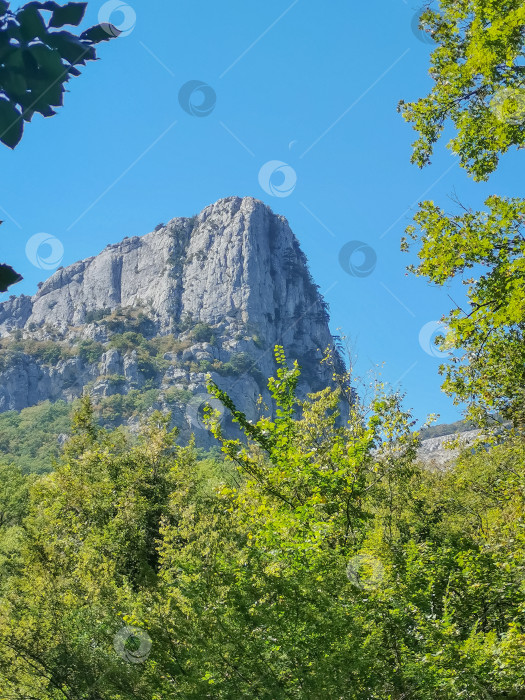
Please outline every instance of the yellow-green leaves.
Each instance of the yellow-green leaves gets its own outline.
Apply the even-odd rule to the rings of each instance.
[[[462,166],[477,180],[486,180],[497,166],[500,155],[514,146],[521,147],[525,142],[525,67],[522,62],[525,55],[525,9],[521,0],[511,0],[501,3],[490,0],[463,0],[457,3],[441,0],[436,10],[428,9],[422,15],[422,22],[438,44],[432,55],[430,72],[434,85],[429,95],[411,103],[400,102],[399,110],[419,135],[413,146],[412,162],[422,167],[429,163],[434,147],[448,121],[454,124],[456,134],[449,143],[449,148],[458,155]]]
[[[432,202],[423,202],[415,218],[415,225],[407,228],[407,237],[422,242],[418,254],[420,262],[414,272],[441,286],[454,277],[461,277],[467,290],[468,307],[453,309],[445,319],[450,330],[448,339],[462,355],[461,361],[457,356],[442,370],[446,378],[443,387],[461,402],[466,401],[479,418],[479,408],[498,411],[518,425],[524,421],[525,348],[525,200],[490,196],[486,202],[487,210],[449,215]],[[403,248],[409,249],[406,240]]]

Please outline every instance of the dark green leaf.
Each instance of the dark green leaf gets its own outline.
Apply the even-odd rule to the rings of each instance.
[[[4,65],[10,70],[15,69],[24,69],[23,54],[22,50],[17,47],[11,47],[8,51],[4,56],[3,61]]]
[[[24,121],[29,122],[30,122],[36,110],[32,109],[24,109],[23,113],[23,117]]]
[[[4,0],[0,0],[0,16],[4,15],[7,11],[9,7],[9,3]]]
[[[66,25],[72,25],[77,26],[81,21],[84,15],[87,5],[87,3],[68,2],[65,6],[59,7],[53,11],[52,19],[49,24],[50,27],[60,27]]]
[[[0,32],[0,60],[10,48],[9,38],[6,34],[5,32]]]
[[[46,33],[46,26],[38,10],[34,7],[24,7],[17,15],[17,19],[20,24],[20,32],[23,38],[28,41],[37,37],[42,38]]]
[[[35,58],[29,50],[24,50],[22,54],[26,75],[26,76],[30,78],[34,78],[38,77],[39,65]]]
[[[50,117],[55,115],[57,113],[48,105],[44,98],[41,101],[34,105],[34,111],[37,111],[45,117]]]
[[[12,149],[18,144],[22,136],[23,128],[23,123],[21,115],[12,103],[0,98],[0,141]]]
[[[14,70],[6,70],[4,69],[0,71],[0,82],[2,85],[4,92],[12,98],[22,97],[26,93],[27,87],[26,81],[22,72]],[[14,99],[13,101],[19,101]]]
[[[51,1],[43,2],[38,2],[37,1],[28,3],[25,7],[34,7],[38,9],[44,10],[53,11],[60,8],[60,5],[56,2]]]
[[[7,22],[6,26],[3,27],[2,31],[9,40],[14,40],[18,42],[23,40],[19,27],[15,21],[11,19],[11,20]]]
[[[41,79],[45,77],[50,81],[60,80],[61,76],[65,75],[66,69],[61,60],[60,54],[58,50],[54,50],[41,44],[37,44],[29,47],[28,51],[38,64],[39,69],[37,77]]]
[[[32,91],[19,101],[23,108],[22,115],[25,121],[30,121],[34,112],[39,112],[45,117],[53,116],[55,112],[50,105],[61,106],[63,90],[62,84],[58,82],[52,83],[45,81],[33,81]]]
[[[94,60],[96,57],[95,49],[80,40],[66,31],[53,33],[48,36],[47,43],[51,46],[57,49],[61,56],[66,60],[72,64],[82,63],[88,60]]]
[[[107,23],[103,23],[91,27],[83,32],[80,36],[81,39],[89,41],[93,43],[98,43],[102,41],[108,41],[112,38],[116,37],[121,34],[121,31],[111,24]]]
[[[10,266],[6,264],[0,264],[0,292],[6,292],[9,286],[22,280],[22,276],[18,273]]]
[[[63,102],[63,95],[64,89],[61,81],[55,81],[51,83],[47,81],[41,81],[38,83],[34,83],[31,93],[25,101],[24,106],[29,110],[33,109],[42,113],[46,116],[50,116],[48,106],[62,106]],[[41,111],[43,107],[44,112]]]

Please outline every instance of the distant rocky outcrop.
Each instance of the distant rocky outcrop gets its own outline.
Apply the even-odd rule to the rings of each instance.
[[[466,449],[475,443],[479,436],[481,431],[478,429],[466,430],[468,431],[453,432],[435,437],[425,438],[420,441],[420,446],[418,450],[418,458],[430,468],[439,469],[443,469],[452,463],[457,457],[462,450]]]
[[[0,304],[0,411],[19,410],[46,400],[72,400],[89,390],[106,422],[136,422],[139,416],[152,409],[170,410],[184,437],[195,431],[198,443],[208,445],[209,438],[202,424],[202,405],[206,398],[206,372],[232,396],[238,407],[254,419],[258,394],[271,407],[265,379],[275,373],[273,346],[283,345],[290,362],[297,359],[302,368],[301,394],[322,389],[331,383],[333,369],[319,361],[325,348],[335,346],[328,325],[327,307],[309,273],[306,258],[286,220],[254,198],[231,197],[217,201],[192,218],[176,218],[145,235],[109,245],[99,254],[55,272],[32,297],[22,295]],[[335,350],[335,363],[343,371],[343,362]]]

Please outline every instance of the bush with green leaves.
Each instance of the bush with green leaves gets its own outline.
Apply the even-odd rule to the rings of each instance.
[[[107,424],[113,426],[117,426],[126,420],[134,416],[139,416],[143,414],[157,401],[159,394],[159,389],[131,389],[128,393],[124,394],[119,393],[98,399],[95,405],[95,414],[103,424]]]
[[[253,369],[255,364],[254,360],[247,352],[238,352],[231,355],[228,361],[224,363],[222,373],[238,376]]]
[[[90,364],[98,362],[101,358],[104,351],[104,345],[91,339],[80,341],[77,347],[78,355],[83,362]]]
[[[25,354],[35,358],[45,365],[54,365],[60,360],[70,358],[73,353],[69,345],[51,340],[40,341],[29,338],[23,339],[21,333],[15,335],[13,340],[9,338],[3,341],[0,354],[1,362],[1,366],[4,368],[8,367],[16,358],[19,353]]]
[[[186,404],[190,401],[193,396],[193,392],[190,391],[181,387],[171,387],[165,391],[164,394],[165,401],[169,404],[176,403],[181,403]]]
[[[147,343],[145,337],[140,333],[129,331],[122,333],[114,333],[111,337],[108,344],[110,348],[112,348],[124,353],[128,353],[141,347],[145,347]]]
[[[191,334],[193,339],[197,342],[210,342],[213,335],[213,328],[206,323],[197,323],[192,330]]]
[[[88,324],[99,321],[111,314],[111,309],[103,308],[104,309],[99,309],[87,312],[84,319],[84,323]]]

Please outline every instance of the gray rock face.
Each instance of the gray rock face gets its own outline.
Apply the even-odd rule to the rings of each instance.
[[[480,434],[480,429],[475,429],[460,433],[445,435],[421,440],[418,452],[418,456],[421,461],[430,468],[441,470],[445,468],[451,464],[459,454],[461,450],[466,449],[476,441]],[[458,440],[458,446],[452,447],[452,443]]]
[[[23,340],[54,341],[69,344],[73,354],[81,341],[101,343],[104,351],[96,362],[81,355],[46,363],[22,350],[4,366],[0,383],[0,411],[23,408],[43,400],[72,399],[86,386],[96,395],[108,396],[115,392],[128,393],[132,388],[157,387],[161,393],[171,387],[181,387],[197,394],[205,392],[205,374],[202,365],[227,363],[243,355],[253,360],[252,368],[243,367],[233,375],[208,368],[219,385],[230,391],[242,410],[254,415],[255,398],[260,394],[269,402],[264,380],[275,373],[273,346],[282,344],[291,363],[296,358],[303,369],[301,392],[320,390],[330,383],[332,370],[318,361],[327,347],[333,347],[325,305],[309,275],[306,260],[286,220],[255,199],[232,197],[217,201],[192,219],[176,218],[158,230],[108,246],[100,254],[55,272],[33,297],[22,296],[0,304],[0,336],[6,343],[21,331]],[[138,350],[111,347],[112,328],[103,319],[122,309],[140,310],[143,316],[142,334],[148,338],[170,335],[185,343],[183,348],[164,352],[154,377],[145,373]],[[211,326],[213,337],[191,336],[196,323]],[[194,427],[191,416],[183,430]]]

